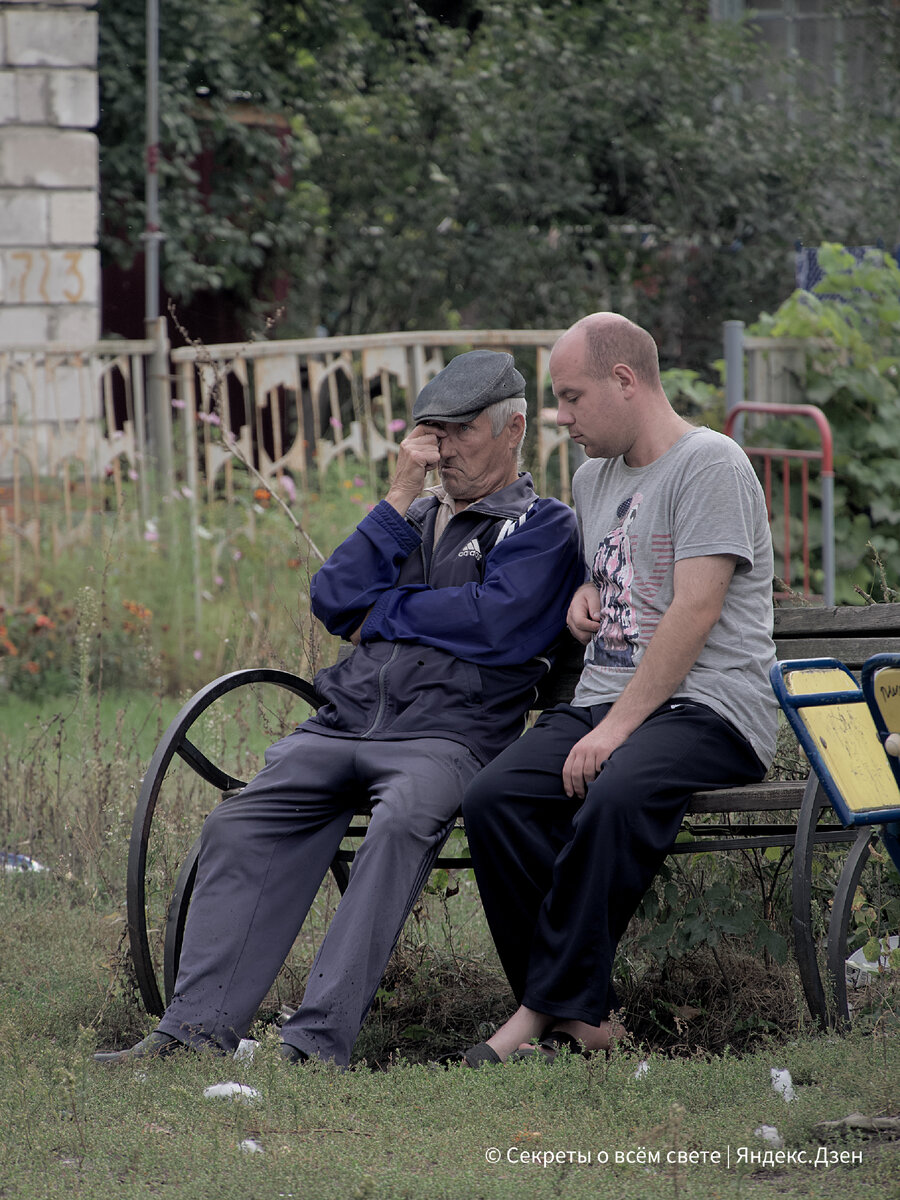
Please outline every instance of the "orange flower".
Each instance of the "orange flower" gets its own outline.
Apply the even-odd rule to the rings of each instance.
[[[149,608],[134,601],[126,600],[122,602],[124,608],[133,615],[143,621],[149,621],[152,617],[152,612]]]
[[[40,671],[39,665],[33,661],[29,661],[23,664],[25,670],[32,675],[38,674]]]
[[[43,614],[38,614],[35,619],[34,626],[35,630],[45,629],[53,631],[56,627],[55,624],[51,618]]]

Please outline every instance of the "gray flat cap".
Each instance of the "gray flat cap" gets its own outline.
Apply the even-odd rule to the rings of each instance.
[[[416,423],[428,420],[459,423],[472,418],[488,406],[508,398],[525,396],[525,379],[515,367],[513,356],[508,353],[481,349],[458,355],[421,390],[414,404],[413,419]]]

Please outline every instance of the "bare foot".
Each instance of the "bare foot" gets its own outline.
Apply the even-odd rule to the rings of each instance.
[[[508,1056],[523,1044],[527,1045],[544,1034],[553,1020],[550,1016],[536,1012],[522,1005],[486,1042],[505,1061]]]
[[[598,1026],[593,1026],[581,1021],[573,1020],[554,1019],[550,1023],[545,1035],[548,1039],[555,1033],[567,1034],[576,1041],[584,1052],[589,1053],[607,1050],[612,1043],[621,1040],[627,1035],[625,1029],[618,1021],[608,1020],[603,1022]],[[558,1051],[545,1045],[540,1051],[552,1059]],[[525,1050],[529,1049],[530,1043],[522,1043],[519,1048]]]

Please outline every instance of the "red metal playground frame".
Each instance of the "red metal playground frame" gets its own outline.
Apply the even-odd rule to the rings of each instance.
[[[773,517],[773,464],[776,459],[781,463],[782,494],[784,526],[784,544],[781,550],[783,565],[782,578],[787,588],[793,592],[791,560],[791,462],[799,461],[802,518],[802,589],[805,595],[811,596],[809,534],[809,462],[820,462],[822,529],[823,600],[826,606],[834,605],[835,587],[833,438],[828,420],[819,407],[808,405],[772,404],[744,402],[732,406],[727,415],[723,432],[744,444],[734,431],[742,414],[758,414],[770,417],[806,417],[814,422],[819,432],[820,446],[817,450],[748,446],[742,446],[749,457],[762,460],[762,479],[770,522]]]

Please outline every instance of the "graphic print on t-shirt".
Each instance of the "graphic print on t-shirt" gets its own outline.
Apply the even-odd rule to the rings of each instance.
[[[595,633],[585,656],[585,662],[608,668],[634,668],[634,656],[640,630],[633,591],[635,579],[633,546],[629,531],[643,498],[642,493],[635,493],[618,506],[616,513],[619,524],[601,539],[592,564],[591,579],[598,591],[601,613],[599,630]]]

